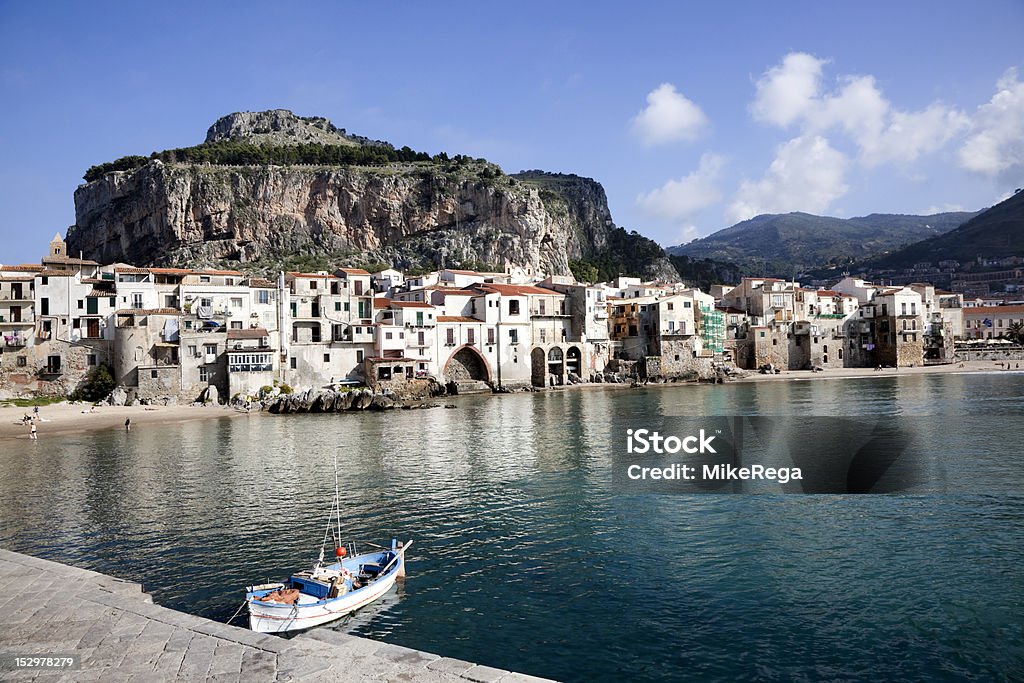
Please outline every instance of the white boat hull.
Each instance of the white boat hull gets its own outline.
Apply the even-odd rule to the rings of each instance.
[[[311,604],[302,604],[290,605],[272,602],[265,602],[251,598],[247,600],[250,629],[257,632],[272,633],[307,629],[337,620],[373,602],[385,594],[393,587],[398,576],[403,574],[404,557],[399,556],[394,567],[383,576],[364,587],[335,598],[317,601]]]

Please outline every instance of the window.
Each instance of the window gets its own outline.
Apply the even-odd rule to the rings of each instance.
[[[225,285],[230,286],[234,286],[235,282],[234,278],[225,278]]]
[[[336,312],[340,312],[342,310],[342,306],[341,302],[335,302],[334,305],[334,309]]]
[[[343,310],[346,312],[350,312],[350,304],[349,302],[345,302],[343,306]]]
[[[324,363],[329,363],[330,361],[330,354],[328,353],[324,353],[323,355],[323,359]]]
[[[691,302],[689,301],[684,301],[683,304],[684,308],[691,308],[692,306]]]
[[[511,344],[517,344],[519,340],[518,339],[518,330],[513,329],[509,331],[509,338]]]
[[[316,290],[318,286],[317,280],[313,279],[315,280],[310,280],[309,285],[309,289],[312,290]]]
[[[200,276],[200,283],[210,283],[211,281],[210,277],[208,276]]]
[[[318,323],[311,328],[311,341],[315,343],[321,341],[321,328]]]
[[[210,355],[216,355],[217,351],[217,344],[204,344],[204,350],[205,354]]]
[[[419,347],[425,346],[425,332],[421,331],[417,333],[417,343]]]
[[[546,342],[546,330],[544,329],[540,329],[540,335],[539,339],[541,344],[545,344]]]
[[[517,300],[509,300],[509,315],[519,315],[520,311],[520,302]]]
[[[230,300],[230,304],[232,308],[240,309],[243,305],[243,300],[239,297],[232,297]]]
[[[243,325],[242,321],[231,321],[230,326],[231,329],[242,329]]]
[[[356,355],[357,364],[358,363],[362,363],[364,359],[364,354],[363,350],[357,350]]]
[[[157,379],[158,377],[158,370],[152,368],[151,373],[151,378],[153,379]]]
[[[78,300],[77,301],[77,308],[81,311],[84,307],[84,300],[80,299]]]
[[[475,344],[475,331],[472,327],[467,330],[467,342],[470,346]]]
[[[260,304],[270,304],[270,291],[265,289],[257,290],[257,302]]]
[[[450,346],[454,346],[455,344],[454,329],[449,327],[446,331],[446,345]]]
[[[393,338],[393,333],[389,331],[385,333],[385,339],[390,340]]]
[[[48,285],[48,277],[46,276],[42,276],[41,279],[41,285],[46,286],[44,285]]]
[[[545,300],[541,298],[538,302],[538,311],[539,315],[545,315]]]
[[[205,367],[199,367],[199,376],[200,382],[204,382],[208,383],[210,379],[212,373]]]
[[[87,366],[96,366],[98,363],[98,359],[96,354],[88,354],[87,357]]]
[[[673,302],[669,302],[667,305],[667,310],[674,310],[674,304]]]
[[[17,367],[27,367],[27,357],[23,355],[18,355],[16,363]]]
[[[40,311],[41,315],[49,315],[49,299],[45,297],[40,299]],[[46,278],[43,278],[45,282]]]
[[[201,298],[200,301],[200,306],[207,307],[212,307],[213,303],[211,298]]]
[[[111,296],[110,298],[109,296],[109,306],[112,308],[116,307],[116,298],[115,296]]]
[[[72,321],[72,328],[75,329],[79,329],[80,327],[80,319],[75,317]]]
[[[487,333],[487,343],[491,345],[495,344],[495,328],[488,328]]]
[[[290,360],[290,368],[293,370],[297,369],[297,358],[293,357]]]
[[[192,357],[196,357],[198,354],[197,346],[195,345],[189,345],[188,348],[188,352]]]

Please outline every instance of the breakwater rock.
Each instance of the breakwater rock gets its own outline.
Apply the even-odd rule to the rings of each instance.
[[[303,392],[278,396],[265,400],[263,408],[273,414],[306,413],[336,413],[350,411],[375,410],[379,411],[409,407],[435,407],[435,404],[420,404],[410,405],[393,394],[375,393],[368,389],[357,389],[345,391],[325,390],[311,390]]]

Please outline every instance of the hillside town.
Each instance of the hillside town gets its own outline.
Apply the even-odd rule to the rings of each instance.
[[[681,282],[647,282],[629,276],[594,284],[577,282],[570,276],[545,276],[512,266],[501,273],[446,269],[412,277],[391,269],[373,273],[355,267],[315,273],[283,272],[273,281],[236,271],[106,265],[68,255],[65,241],[57,234],[39,264],[0,265],[0,395],[70,395],[97,367],[106,366],[131,401],[177,403],[257,396],[273,387],[322,388],[362,387],[420,396],[441,385],[447,392],[508,391],[593,382],[716,380],[740,370],[826,370],[845,367],[896,368],[1021,356],[1024,303],[997,297],[970,299],[923,282],[888,287],[848,276],[824,289],[773,278],[744,278],[738,285],[716,285],[707,293]]]

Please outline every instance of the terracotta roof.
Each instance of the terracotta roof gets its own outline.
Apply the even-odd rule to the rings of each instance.
[[[156,308],[154,309],[121,309],[116,311],[116,315],[179,315],[180,311],[173,308]]]
[[[51,263],[59,263],[73,265],[100,265],[98,262],[90,260],[63,256],[46,256],[41,259],[42,264]]]
[[[5,271],[41,271],[45,269],[42,265],[30,264],[19,264],[17,265],[12,265],[0,266],[0,270]]]
[[[1024,314],[1024,305],[1000,305],[998,306],[964,307],[962,310],[964,315],[981,315],[996,316],[1010,314]]]
[[[194,271],[195,274],[206,275],[234,276],[241,276],[244,274],[242,272],[233,270],[202,270],[200,271]]]
[[[483,276],[483,273],[476,271],[468,270],[450,269],[446,269],[448,272],[456,274],[465,275],[479,276]]]
[[[820,296],[827,296],[831,297],[842,296],[838,292],[831,290],[817,290],[817,294]]]
[[[129,267],[114,267],[114,273],[144,274],[149,274],[152,272],[150,270],[145,268]]]
[[[249,278],[246,283],[249,287],[260,288],[276,288],[276,284],[272,281],[267,279],[261,278]]]
[[[30,282],[34,280],[34,275],[25,275],[23,276],[0,276],[0,281],[9,282]]]
[[[347,275],[370,275],[369,271],[363,269],[355,268],[339,268],[338,271],[346,274]]]
[[[528,285],[511,285],[488,283],[470,285],[465,288],[485,292],[492,292],[508,296],[545,295],[559,296],[558,292]]]
[[[94,288],[85,297],[111,297],[116,295],[113,291],[101,290]]]
[[[375,363],[389,362],[404,363],[412,363],[416,361],[402,357],[402,358],[373,357],[369,357],[365,360]]]
[[[156,267],[148,269],[155,274],[178,275],[187,275],[196,272],[189,269],[173,268],[159,268]]]
[[[388,307],[391,302],[391,300],[384,297],[375,297],[373,300],[373,307],[383,309]]]
[[[438,316],[436,320],[440,323],[483,323],[483,321],[471,317],[463,316]]]
[[[37,271],[36,275],[43,277],[73,277],[75,273],[71,271],[66,271],[46,269],[46,270]]]
[[[265,328],[249,328],[247,329],[229,329],[227,332],[227,339],[261,339],[270,335]]]

